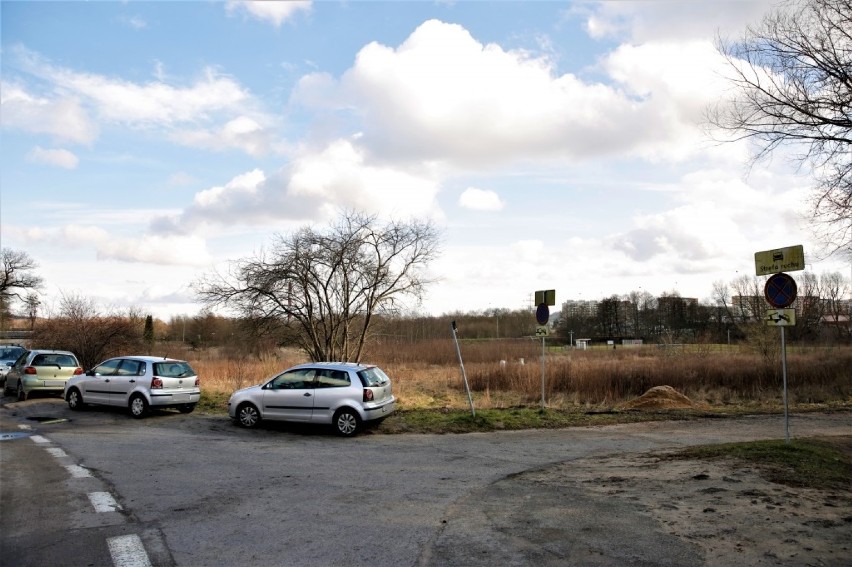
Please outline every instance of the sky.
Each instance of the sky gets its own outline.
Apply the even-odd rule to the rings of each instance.
[[[343,210],[360,210],[385,219],[431,219],[441,232],[441,254],[428,268],[434,280],[421,303],[407,302],[409,312],[426,314],[530,307],[535,290],[556,289],[556,301],[593,300],[632,292],[673,293],[710,302],[713,284],[755,274],[754,252],[803,244],[808,271],[849,273],[849,264],[821,256],[805,218],[812,179],[781,150],[753,165],[748,142],[721,143],[704,119],[709,106],[731,99],[726,65],[714,46],[716,37],[735,39],[773,6],[768,1],[506,2],[501,1],[369,2],[216,2],[38,2],[2,0],[0,71],[0,245],[27,252],[40,266],[43,311],[55,310],[62,296],[85,296],[110,309],[134,308],[163,319],[200,312],[191,284],[206,274],[225,271],[229,263],[269,249],[276,234],[288,234],[302,226],[326,227]]]

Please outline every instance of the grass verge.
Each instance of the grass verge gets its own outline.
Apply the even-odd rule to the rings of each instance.
[[[788,486],[830,490],[852,491],[852,435],[836,438],[808,439],[795,439],[787,443],[783,440],[772,440],[693,447],[676,453],[672,458],[702,459],[731,459],[756,467],[762,477],[770,481]]]

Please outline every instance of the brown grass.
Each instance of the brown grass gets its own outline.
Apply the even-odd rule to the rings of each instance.
[[[674,352],[653,347],[580,351],[548,351],[545,361],[545,399],[548,406],[554,408],[582,407],[610,408],[636,398],[656,386],[669,386],[698,403],[716,406],[746,403],[777,403],[782,394],[782,376],[780,364],[767,360],[759,354],[742,351],[683,349]],[[393,343],[375,346],[364,360],[381,366],[394,379],[394,391],[404,409],[461,409],[469,406],[453,341],[443,341],[424,341],[409,345]],[[542,374],[540,341],[516,341],[464,342],[461,346],[467,376],[477,408],[490,409],[536,405],[541,403]],[[852,401],[852,347],[793,349],[788,354],[788,393],[791,404],[804,404]],[[308,359],[296,350],[281,350],[261,358],[236,360],[212,351],[185,351],[182,356],[191,362],[199,374],[204,390],[226,394],[239,388],[258,383],[267,376]]]

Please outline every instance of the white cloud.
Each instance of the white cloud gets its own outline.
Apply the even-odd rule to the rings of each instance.
[[[211,264],[211,258],[206,247],[206,241],[202,238],[194,236],[169,236],[145,235],[138,239],[113,239],[99,244],[97,251],[98,260],[116,260],[126,262],[137,262],[164,265],[191,265],[202,266]]]
[[[98,136],[98,128],[90,119],[80,100],[76,97],[64,96],[51,97],[31,95],[23,87],[5,81],[0,83],[0,111],[3,117],[2,124],[4,128],[15,128],[31,133],[48,134],[58,139],[79,143],[89,143]]]
[[[25,243],[31,245],[45,244],[67,248],[94,248],[98,260],[113,260],[131,263],[147,263],[159,265],[171,265],[192,266],[207,265],[212,261],[206,247],[206,242],[202,237],[182,235],[159,235],[143,234],[137,237],[122,236],[119,230],[110,230],[94,224],[68,224],[57,227],[28,227],[13,229],[15,236]],[[134,218],[140,217],[136,213]]]
[[[274,134],[269,130],[264,128],[253,119],[245,116],[241,116],[226,123],[217,130],[206,129],[178,130],[172,133],[170,137],[173,141],[186,146],[220,151],[230,149],[239,149],[250,155],[258,157],[265,155],[275,148]]]
[[[587,13],[586,29],[591,37],[598,39],[608,37],[625,37],[636,44],[651,40],[664,40],[668,39],[691,40],[697,37],[712,37],[718,32],[723,33],[740,30],[746,25],[759,21],[775,2],[771,0],[718,0],[711,2],[691,2],[664,0],[647,0],[640,2],[596,2]]]
[[[324,73],[304,76],[291,101],[327,115],[330,108],[359,120],[358,129],[363,135],[360,141],[375,159],[403,161],[430,161],[464,168],[503,167],[512,162],[552,160],[556,162],[619,154],[681,160],[700,152],[703,139],[698,110],[716,93],[699,90],[714,78],[715,69],[706,65],[714,53],[710,44],[697,44],[685,54],[667,46],[634,51],[625,48],[606,61],[604,69],[612,73],[617,86],[585,82],[573,74],[557,75],[550,60],[521,51],[507,51],[494,44],[482,45],[462,26],[431,20],[420,26],[396,49],[373,42],[360,50],[355,63],[337,83]],[[696,85],[685,90],[680,84],[687,79]],[[643,64],[640,57],[651,59]]]
[[[505,203],[495,191],[485,190],[470,187],[463,192],[459,198],[459,205],[465,208],[481,211],[497,211],[501,210],[505,207]]]
[[[36,163],[40,163],[68,169],[74,169],[77,167],[79,160],[75,154],[65,149],[46,149],[36,146],[27,156],[29,160]]]
[[[411,173],[395,166],[384,166],[368,163],[363,149],[348,140],[337,140],[318,153],[309,152],[293,161],[288,189],[292,196],[305,196],[321,200],[331,206],[337,205],[376,213],[387,216],[430,215],[438,210],[434,200],[438,190],[438,186],[431,172],[427,170]]]
[[[91,100],[102,117],[110,121],[140,126],[155,124],[170,126],[179,123],[208,119],[211,113],[237,108],[249,98],[249,94],[232,78],[220,75],[214,68],[206,68],[202,76],[188,87],[177,87],[158,81],[140,84],[89,73],[77,73],[69,70],[50,67],[48,73],[58,86],[71,90]]]
[[[339,208],[350,208],[389,217],[404,218],[412,216],[440,215],[435,199],[439,189],[438,181],[427,171],[411,173],[392,167],[384,167],[366,162],[363,151],[349,140],[337,140],[321,150],[305,149],[284,169],[268,176],[259,168],[234,177],[224,185],[212,187],[197,193],[192,204],[179,215],[157,218],[151,226],[156,233],[187,233],[205,226],[241,225],[284,220],[321,220]]]
[[[276,27],[280,27],[283,22],[289,19],[300,11],[308,12],[311,8],[312,2],[291,0],[285,1],[261,0],[257,1],[239,0],[228,0],[226,3],[226,9],[229,14],[239,11],[244,11],[256,19],[268,21]]]

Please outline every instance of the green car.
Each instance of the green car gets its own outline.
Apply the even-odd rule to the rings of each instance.
[[[6,377],[4,393],[16,394],[20,401],[26,400],[33,392],[55,394],[62,394],[66,383],[72,376],[82,374],[83,370],[79,363],[77,358],[72,352],[57,350],[29,350],[20,356],[11,367]]]

